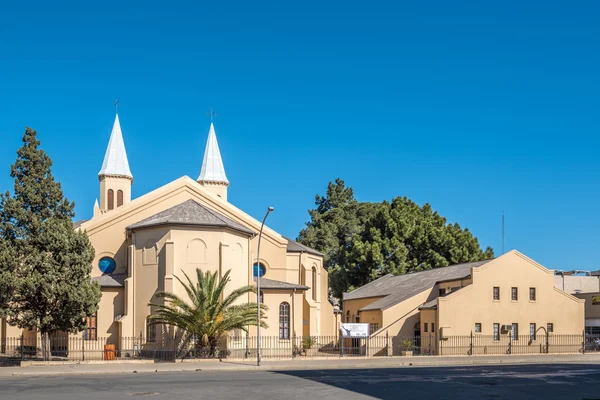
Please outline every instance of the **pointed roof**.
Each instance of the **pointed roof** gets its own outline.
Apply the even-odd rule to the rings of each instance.
[[[128,159],[122,134],[118,114],[117,114],[115,119],[110,138],[102,167],[98,175],[100,176],[105,175],[112,175],[121,176],[133,179],[129,166]]]
[[[224,167],[216,136],[216,135],[213,123],[211,122],[202,165],[200,174],[197,180],[199,182],[209,182],[222,183],[228,185],[229,182],[226,176]]]
[[[182,225],[221,228],[227,228],[249,235],[254,235],[253,231],[225,216],[191,199],[180,204],[160,212],[127,227],[128,230],[134,230],[140,228],[145,228],[166,225]]]

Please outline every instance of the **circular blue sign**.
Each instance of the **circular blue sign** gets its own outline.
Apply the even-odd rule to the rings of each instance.
[[[105,257],[101,258],[98,264],[100,270],[105,274],[109,274],[113,272],[116,268],[116,262],[110,257]]]
[[[258,274],[260,269],[260,277],[262,277],[264,276],[266,272],[266,268],[263,264],[255,263],[253,267],[253,276],[255,277],[259,276]]]

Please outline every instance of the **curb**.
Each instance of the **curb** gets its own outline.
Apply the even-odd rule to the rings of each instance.
[[[259,367],[250,365],[246,366],[217,368],[206,366],[197,365],[198,368],[176,368],[135,370],[129,369],[120,369],[89,371],[37,371],[15,372],[8,376],[53,376],[76,375],[98,375],[163,373],[190,372],[230,372],[253,371],[269,372],[284,371],[326,370],[341,369],[376,369],[399,368],[453,367],[457,366],[526,365],[545,364],[549,363],[558,364],[567,364],[581,362],[592,363],[596,362],[600,363],[598,359],[567,358],[569,359],[519,359],[513,359],[475,360],[467,359],[443,362],[405,362],[384,364],[378,363],[365,363],[318,365],[319,364],[301,365],[263,366]]]

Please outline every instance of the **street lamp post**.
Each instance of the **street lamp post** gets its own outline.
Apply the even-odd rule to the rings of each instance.
[[[263,219],[259,233],[258,241],[257,254],[256,270],[257,280],[257,305],[258,303],[257,319],[257,366],[260,366],[261,360],[260,345],[261,333],[260,329],[261,317],[261,313],[260,282],[261,275],[260,252],[260,247],[262,235],[263,230],[265,222],[268,216],[274,209],[273,207],[269,207]],[[253,270],[254,272],[254,265]]]

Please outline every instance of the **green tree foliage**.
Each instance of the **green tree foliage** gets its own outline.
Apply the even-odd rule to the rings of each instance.
[[[236,300],[250,293],[256,293],[256,288],[250,285],[241,287],[224,296],[225,289],[230,280],[230,271],[226,272],[219,281],[217,272],[204,272],[196,269],[197,281],[195,285],[184,271],[185,281],[176,277],[183,287],[189,299],[185,299],[169,292],[158,292],[155,297],[163,300],[162,303],[148,303],[153,310],[148,322],[155,325],[162,324],[178,328],[182,334],[182,349],[187,349],[192,338],[197,338],[196,346],[200,354],[210,357],[216,357],[219,341],[226,332],[238,329],[247,332],[248,326],[257,326],[258,303],[246,302],[239,304],[234,304]],[[264,321],[266,306],[261,303],[261,327],[268,327]]]
[[[427,204],[421,207],[406,197],[396,197],[391,202],[373,203],[360,203],[354,197],[352,189],[346,186],[342,179],[329,183],[325,197],[316,196],[316,208],[309,211],[311,219],[299,235],[299,242],[323,252],[325,256],[324,263],[330,274],[330,284],[333,296],[340,297],[344,293],[389,273],[397,275],[460,263],[493,258],[493,249],[482,250],[477,239],[466,229],[461,228],[459,224],[450,224]]]
[[[17,152],[17,160],[11,168],[11,176],[14,180],[14,195],[7,192],[0,195],[0,293],[4,294],[1,307],[10,324],[23,328],[37,328],[47,340],[49,334],[56,331],[81,331],[85,326],[85,317],[95,312],[101,295],[98,285],[90,281],[94,251],[85,232],[76,232],[73,228],[74,204],[64,198],[60,184],[54,180],[51,170],[52,160],[39,146],[35,131],[27,128],[23,137],[23,145]]]

